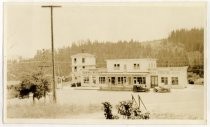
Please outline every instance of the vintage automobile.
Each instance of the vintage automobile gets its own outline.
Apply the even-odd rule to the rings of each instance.
[[[171,91],[169,87],[165,86],[157,86],[159,87],[155,87],[154,90],[153,88],[154,92],[165,93],[170,92]]]
[[[71,86],[72,87],[76,87],[76,83],[72,83]]]
[[[71,87],[81,87],[81,83],[79,82],[75,83],[73,83],[72,82]]]
[[[144,87],[140,85],[134,85],[133,87],[133,91],[136,92],[149,92],[151,90],[148,88]]]

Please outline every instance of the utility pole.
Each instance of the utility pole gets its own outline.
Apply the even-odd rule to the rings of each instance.
[[[60,7],[62,6],[45,5],[47,6],[42,6],[40,7],[46,8],[50,8],[51,16],[51,38],[52,52],[52,60],[53,74],[53,102],[56,103],[56,92],[55,77],[55,66],[54,51],[54,45],[53,30],[53,8]]]

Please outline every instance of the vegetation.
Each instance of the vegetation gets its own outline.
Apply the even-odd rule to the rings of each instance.
[[[121,101],[117,107],[118,111],[119,114],[122,115],[128,119],[131,119],[132,111],[132,101]]]
[[[174,43],[180,43],[184,45],[186,50],[189,52],[192,51],[198,51],[202,53],[203,53],[204,49],[203,47],[204,45],[204,30],[202,29],[198,29],[194,28],[190,30],[183,29],[175,30],[177,31],[172,31],[168,38],[168,40]]]
[[[122,115],[124,119],[148,119],[150,118],[150,114],[149,112],[143,113],[142,112],[139,108],[140,107],[136,107],[133,105],[133,101],[129,100],[128,101],[124,101],[118,102],[120,103],[116,106],[118,113],[118,114]],[[105,102],[103,103],[102,103],[104,107],[104,115],[106,119],[119,119],[119,116],[115,115],[112,114],[112,106],[109,102]]]
[[[146,107],[143,102],[140,96],[138,94],[138,99],[139,103],[137,105],[137,102],[132,94],[132,100],[122,101],[121,100],[117,106],[116,104],[117,112],[118,110],[118,114],[122,115],[124,119],[148,119],[150,118],[150,114],[147,110]],[[104,106],[104,114],[107,120],[108,119],[119,119],[119,117],[117,115],[113,116],[112,113],[112,106],[109,102],[105,102],[101,104],[105,105]],[[140,105],[143,105],[146,111],[144,114],[142,110],[140,110]]]
[[[114,116],[112,113],[112,106],[109,102],[106,102],[102,103],[104,107],[104,115],[106,119],[118,119],[119,117],[118,116]]]
[[[25,118],[46,119],[65,118],[69,118],[67,119],[73,118],[73,119],[78,116],[82,115],[86,114],[85,115],[97,112],[102,112],[102,109],[100,105],[96,105],[90,104],[85,106],[76,104],[57,104],[49,103],[45,105],[42,104],[44,103],[38,102],[37,101],[36,105],[26,104],[27,103],[22,104],[22,105],[18,103],[17,105],[12,104],[8,104],[7,107],[7,118],[17,118],[15,119],[21,118]]]
[[[143,113],[138,106],[134,106],[133,101],[129,100],[127,101],[122,101],[117,105],[117,109],[119,114],[124,116],[124,118],[129,119],[148,119],[150,118],[150,114],[149,112]]]
[[[32,93],[33,95],[33,101],[34,101],[36,97],[38,100],[43,97],[46,97],[47,92],[50,92],[50,84],[47,78],[45,77],[44,76],[42,72],[37,72],[39,73],[33,73],[32,75],[28,75],[21,81],[19,89],[18,88],[19,94],[19,98],[23,98],[28,97],[29,99],[29,94]]]
[[[59,89],[57,92],[59,102],[55,105],[49,101],[45,104],[43,104],[45,98],[41,98],[40,101],[36,102],[36,106],[32,104],[32,99],[7,99],[7,103],[5,108],[7,108],[7,114],[5,114],[7,118],[25,118],[29,119],[32,118],[45,119],[43,118],[49,119],[53,118],[70,119],[79,119],[77,118],[84,119],[105,119],[104,114],[104,110],[103,105],[98,102],[104,101],[100,98],[107,97],[113,106],[112,111],[113,115],[117,114],[117,109],[116,111],[115,105],[119,102],[126,99],[129,95],[130,98],[130,92],[112,92],[100,91],[102,92],[94,91],[85,91],[82,95],[80,90],[78,90],[73,93],[68,90],[63,90]],[[147,94],[143,95],[147,109],[151,112],[150,119],[173,119],[194,120],[192,119],[199,120],[203,120],[205,112],[203,109],[203,103],[204,99],[199,99],[203,97],[203,86],[193,86],[185,90],[184,97],[182,90],[178,90],[171,93],[170,96],[166,95],[167,96],[157,96],[157,94]],[[141,110],[145,111],[144,109],[141,104]],[[87,100],[87,97],[92,99],[90,101]],[[68,101],[73,99],[75,101]],[[189,109],[189,102],[191,107]],[[121,119],[123,118],[118,114]],[[157,99],[150,99],[155,98]]]

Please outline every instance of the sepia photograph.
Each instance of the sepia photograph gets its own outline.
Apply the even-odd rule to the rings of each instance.
[[[80,124],[207,124],[207,84],[206,73],[207,69],[206,64],[207,52],[206,40],[207,32],[207,2],[187,2],[119,2],[111,3],[83,2],[79,3],[75,2],[53,2],[49,3],[35,2],[3,2],[3,64],[4,68],[3,75],[4,80],[3,89],[3,117],[4,123],[57,123]]]

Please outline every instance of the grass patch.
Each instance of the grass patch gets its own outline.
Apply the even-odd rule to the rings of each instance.
[[[195,113],[194,114],[192,113],[193,114],[185,113],[186,114],[182,113],[183,114],[177,113],[151,113],[151,119],[175,119],[190,120],[202,120],[203,119],[202,115],[199,115]]]
[[[32,118],[41,119],[46,118],[50,119],[61,118],[72,118],[77,115],[84,114],[92,113],[100,111],[103,111],[103,107],[100,105],[88,104],[90,105],[85,106],[72,104],[72,105],[67,104],[69,105],[51,104],[36,104],[32,105],[8,105],[7,108],[7,118]]]
[[[8,105],[7,108],[7,118],[22,118],[29,119],[33,118],[38,119],[63,119],[80,118],[76,116],[83,115],[84,117],[84,115],[88,117],[88,114],[95,113],[103,116],[103,107],[102,105],[90,104],[86,106],[82,105],[77,105],[73,104],[71,105],[49,104],[32,104],[30,105]],[[194,120],[201,120],[203,119],[202,115],[199,115],[195,113],[194,114],[184,113],[186,114],[174,113],[151,113],[151,119],[181,119],[185,120],[189,119]]]
[[[7,99],[11,99],[17,97],[19,93],[19,92],[14,89],[10,89],[12,90],[7,90]]]

